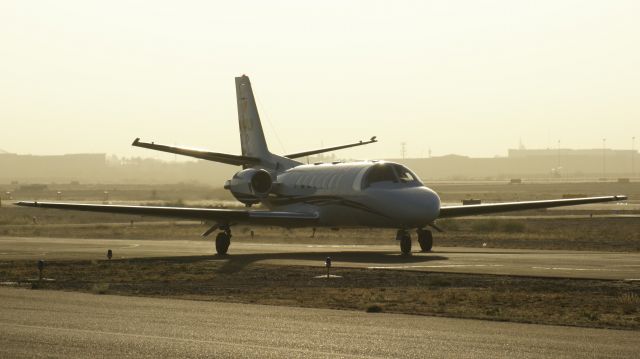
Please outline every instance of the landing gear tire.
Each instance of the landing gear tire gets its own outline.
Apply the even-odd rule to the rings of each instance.
[[[216,241],[215,245],[216,247],[216,251],[218,255],[226,255],[229,247],[230,246],[230,242],[231,234],[226,232],[220,232],[216,237]]]
[[[409,233],[403,230],[399,230],[397,236],[397,240],[401,241],[400,242],[400,246],[401,252],[404,255],[410,255],[411,253],[412,242]]]
[[[422,252],[430,252],[432,249],[433,243],[433,239],[432,232],[429,230],[419,229],[417,230],[418,238],[418,242],[420,246]]]

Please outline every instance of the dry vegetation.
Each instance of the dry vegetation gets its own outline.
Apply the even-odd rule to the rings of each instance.
[[[181,298],[186,299],[324,308],[401,313],[564,325],[640,330],[640,283],[611,281],[541,278],[356,269],[336,269],[332,273],[343,278],[321,279],[313,278],[324,273],[322,268],[296,266],[280,266],[252,264],[230,258],[223,259],[213,256],[144,259],[121,261],[64,261],[47,263],[44,275],[57,281],[32,285],[36,288],[68,290],[107,294]],[[22,261],[11,263],[0,263],[0,282],[15,282],[36,277],[35,263]]]
[[[172,202],[183,201],[192,203],[196,201],[234,200],[231,194],[220,187],[220,182],[215,186],[197,183],[157,184],[70,184],[52,183],[34,186],[27,184],[0,184],[0,194],[3,200],[7,200],[6,192],[10,192],[13,200],[51,200],[74,201],[103,201],[107,190],[109,201],[132,201],[139,202],[167,201]],[[468,181],[464,182],[426,181],[426,185],[436,191],[444,202],[459,202],[463,199],[473,198],[485,201],[508,201],[559,198],[567,194],[583,194],[589,196],[623,194],[627,195],[632,199],[640,199],[640,187],[637,182],[625,183],[618,183],[614,181],[600,182],[568,181],[558,180],[551,182],[530,182],[526,178],[522,184],[510,184],[506,181]]]

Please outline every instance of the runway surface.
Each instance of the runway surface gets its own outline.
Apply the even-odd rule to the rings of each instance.
[[[634,358],[640,350],[637,332],[509,323],[390,314],[238,304],[130,297],[106,296],[87,294],[7,288],[0,289],[0,358],[23,357],[119,357],[145,357],[149,358],[178,357],[253,358],[318,357],[344,358],[359,357],[384,358],[577,358]]]
[[[276,264],[324,266],[326,256],[332,256],[334,267],[355,267],[375,269],[387,269],[487,274],[630,280],[640,280],[640,253],[493,249],[489,248],[435,247],[432,253],[415,252],[409,257],[400,256],[398,246],[362,245],[324,245],[251,243],[233,242],[228,256],[222,258],[247,264],[255,262]],[[105,259],[107,249],[112,249],[115,259],[144,257],[197,256],[214,254],[213,241],[153,240],[77,239],[0,237],[0,261],[23,259],[35,260],[90,259]]]

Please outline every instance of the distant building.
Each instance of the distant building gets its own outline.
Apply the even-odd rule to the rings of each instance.
[[[606,149],[521,149],[508,149],[508,157],[480,158],[473,158],[465,156],[453,155],[425,158],[403,159],[390,159],[405,164],[417,172],[419,176],[425,179],[447,179],[454,180],[477,179],[503,179],[523,177],[534,178],[599,178],[634,177],[638,175],[640,164],[640,156],[637,151]],[[631,173],[635,166],[635,173]]]
[[[67,183],[71,182],[90,183],[164,183],[199,182],[222,187],[224,181],[230,178],[240,167],[231,166],[202,160],[178,162],[170,162],[145,158],[134,158],[120,159],[109,157],[104,153],[92,154],[74,154],[49,156],[23,155],[0,153],[0,183]]]
[[[106,166],[106,154],[75,154],[48,156],[23,155],[4,153],[0,155],[0,181],[28,181],[35,182],[44,181],[48,182],[57,181],[68,181],[69,179],[82,180],[98,177],[105,174]]]
[[[508,149],[508,158],[520,158],[544,156],[549,157],[556,157],[560,156],[562,157],[575,156],[598,157],[602,158],[603,153],[608,157],[621,157],[629,159],[632,153],[638,153],[638,151],[626,150],[604,149],[565,149],[562,148],[558,149]]]

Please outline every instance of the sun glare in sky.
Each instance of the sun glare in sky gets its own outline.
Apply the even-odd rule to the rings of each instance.
[[[504,155],[521,142],[528,148],[564,147],[571,148],[599,148],[604,137],[608,147],[630,149],[633,135],[640,139],[640,1],[241,1],[4,1],[0,3],[0,115],[2,130],[0,148],[8,152],[42,154],[102,152],[127,156],[174,157],[129,146],[134,138],[169,144],[186,145],[230,153],[240,153],[234,82],[234,77],[246,74],[251,78],[270,148],[274,153],[294,152],[378,136],[380,143],[338,153],[343,158],[398,158],[404,141],[408,158],[453,153],[472,156]]]

